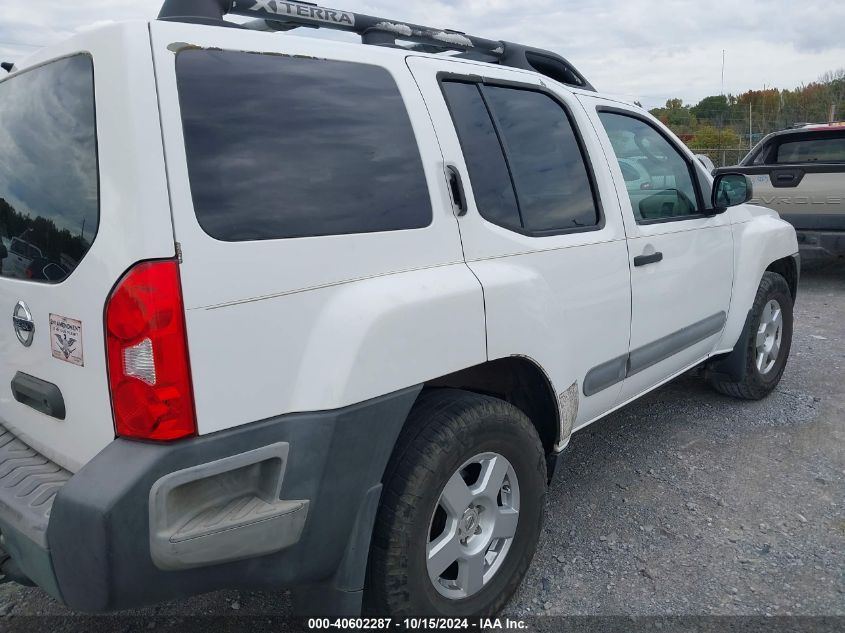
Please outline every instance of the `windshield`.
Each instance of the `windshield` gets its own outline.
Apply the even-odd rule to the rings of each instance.
[[[77,55],[50,63],[0,82],[0,276],[49,283],[61,282],[70,275],[88,251],[97,231],[99,218],[98,182],[93,73],[93,61],[88,55]]]

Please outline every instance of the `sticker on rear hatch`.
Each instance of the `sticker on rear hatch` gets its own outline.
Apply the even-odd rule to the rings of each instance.
[[[50,314],[50,333],[52,356],[57,359],[79,366],[84,366],[82,334],[82,322],[58,315]]]

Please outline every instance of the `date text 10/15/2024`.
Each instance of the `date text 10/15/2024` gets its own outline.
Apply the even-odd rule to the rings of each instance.
[[[337,619],[321,618],[313,618],[308,620],[307,625],[309,630],[369,630],[377,631],[400,630],[477,630],[482,631],[527,630],[527,624],[523,621],[506,618],[481,618],[477,619],[457,618],[406,618],[402,619],[382,618],[341,618]]]

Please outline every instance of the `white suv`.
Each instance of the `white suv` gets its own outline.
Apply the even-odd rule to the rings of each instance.
[[[769,210],[746,204],[752,193],[746,177],[727,174],[714,181],[681,142],[642,109],[599,95],[567,61],[546,51],[296,3],[168,0],[158,21],[104,26],[34,54],[0,83],[0,235],[26,237],[54,278],[29,278],[3,266],[0,287],[0,475],[0,521],[5,575],[36,583],[74,609],[104,612],[222,588],[290,587],[302,613],[467,616],[497,612],[526,573],[537,542],[547,482],[572,433],[695,366],[723,393],[761,399],[779,383],[789,353],[798,270],[796,232]],[[368,46],[257,31],[287,29],[301,24],[355,31]],[[226,12],[261,18],[243,29],[222,20]],[[634,160],[646,175],[627,181],[620,166]]]

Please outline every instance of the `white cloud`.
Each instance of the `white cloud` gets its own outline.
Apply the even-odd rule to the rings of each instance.
[[[421,0],[400,3],[383,0],[335,0],[327,4],[362,13],[459,30],[484,37],[514,41],[551,49],[570,59],[600,90],[641,99],[648,106],[662,104],[667,98],[679,96],[689,103],[720,91],[722,50],[726,50],[725,91],[735,93],[765,85],[790,88],[816,80],[823,72],[845,66],[845,38],[841,37],[845,18],[845,3],[828,0],[779,0],[711,1],[667,0]],[[27,46],[53,43],[96,22],[154,18],[161,4],[155,1],[121,0],[32,0],[26,3],[5,3],[0,24],[0,58],[15,60],[33,49]]]

